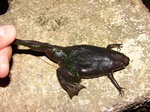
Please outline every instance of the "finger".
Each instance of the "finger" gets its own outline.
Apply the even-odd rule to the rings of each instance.
[[[7,76],[9,72],[9,62],[11,58],[12,50],[10,46],[9,46],[1,50],[0,51],[0,78],[3,78]]]
[[[0,27],[0,49],[7,47],[7,46],[13,42],[16,37],[16,29],[11,25],[3,25],[1,26]]]

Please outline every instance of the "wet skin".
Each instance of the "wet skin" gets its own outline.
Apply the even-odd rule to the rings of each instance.
[[[113,76],[113,72],[123,69],[129,64],[129,58],[123,54],[119,52],[110,49],[117,47],[115,48],[120,48],[122,44],[112,44],[107,46],[107,48],[98,47],[89,45],[79,45],[75,46],[63,47],[53,45],[46,43],[42,43],[37,41],[23,40],[16,39],[13,43],[13,44],[26,46],[33,50],[34,51],[41,52],[45,52],[46,55],[53,61],[58,63],[60,67],[57,70],[57,74],[58,80],[61,86],[68,94],[71,99],[74,95],[78,95],[78,92],[82,89],[86,87],[78,83],[82,82],[81,81],[81,79],[88,78],[95,78],[101,76],[106,76],[110,79],[113,84],[117,89],[119,91],[120,95],[123,95],[123,88],[119,86],[119,85]]]

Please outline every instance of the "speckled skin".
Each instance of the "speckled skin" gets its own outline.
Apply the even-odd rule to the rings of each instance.
[[[122,87],[120,87],[116,80],[115,80],[113,76],[113,72],[116,71],[120,70],[126,67],[129,63],[129,58],[123,54],[119,52],[110,49],[115,47],[120,48],[121,44],[112,44],[107,46],[107,48],[103,48],[89,45],[82,45],[66,47],[62,47],[53,45],[46,43],[42,43],[37,41],[33,41],[23,40],[16,39],[13,43],[14,44],[26,46],[37,52],[45,52],[48,57],[52,60],[58,63],[60,67],[57,70],[57,74],[58,80],[61,86],[68,94],[70,98],[71,98],[79,93],[78,92],[82,89],[86,87],[80,84],[79,84],[83,78],[93,78],[106,75],[111,81],[117,89],[122,96],[123,94]]]

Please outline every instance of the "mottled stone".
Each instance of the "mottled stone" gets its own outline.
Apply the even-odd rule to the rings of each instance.
[[[124,47],[120,50],[131,59],[129,66],[125,69],[114,73],[114,76],[120,85],[125,88],[123,97],[119,96],[117,91],[107,77],[103,77],[92,79],[88,79],[82,80],[82,84],[86,85],[86,89],[81,90],[77,96],[70,100],[67,94],[60,86],[57,80],[56,74],[57,64],[42,56],[36,56],[28,54],[17,54],[13,55],[13,62],[11,70],[11,77],[9,85],[5,87],[0,87],[0,112],[34,112],[36,111],[51,112],[103,112],[120,111],[116,108],[124,107],[128,104],[141,100],[141,97],[149,98],[150,88],[150,68],[149,70],[150,62],[150,45],[149,47],[150,39],[150,14],[140,0],[27,0],[12,0],[8,12],[5,14],[0,16],[0,24],[12,24],[17,28],[18,34],[16,38],[28,40],[36,40],[62,46],[76,45],[83,44],[87,44],[105,47],[109,44],[116,43],[122,43]],[[26,49],[25,47],[19,46],[19,49]]]

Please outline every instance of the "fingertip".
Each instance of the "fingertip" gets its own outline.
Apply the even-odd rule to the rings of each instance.
[[[4,63],[6,64],[2,63],[4,64],[0,64],[0,78],[4,78],[8,75],[9,71],[9,63]]]
[[[15,39],[16,37],[16,32],[17,34],[15,27],[11,25],[3,25],[1,26],[0,27],[0,40],[1,44],[0,45],[0,49],[1,49],[7,46],[12,43]]]
[[[9,72],[9,66],[10,68],[9,62],[11,58],[12,50],[10,46],[9,46],[1,50],[0,51],[0,55],[1,53],[0,58],[0,78],[3,78],[7,76]]]

